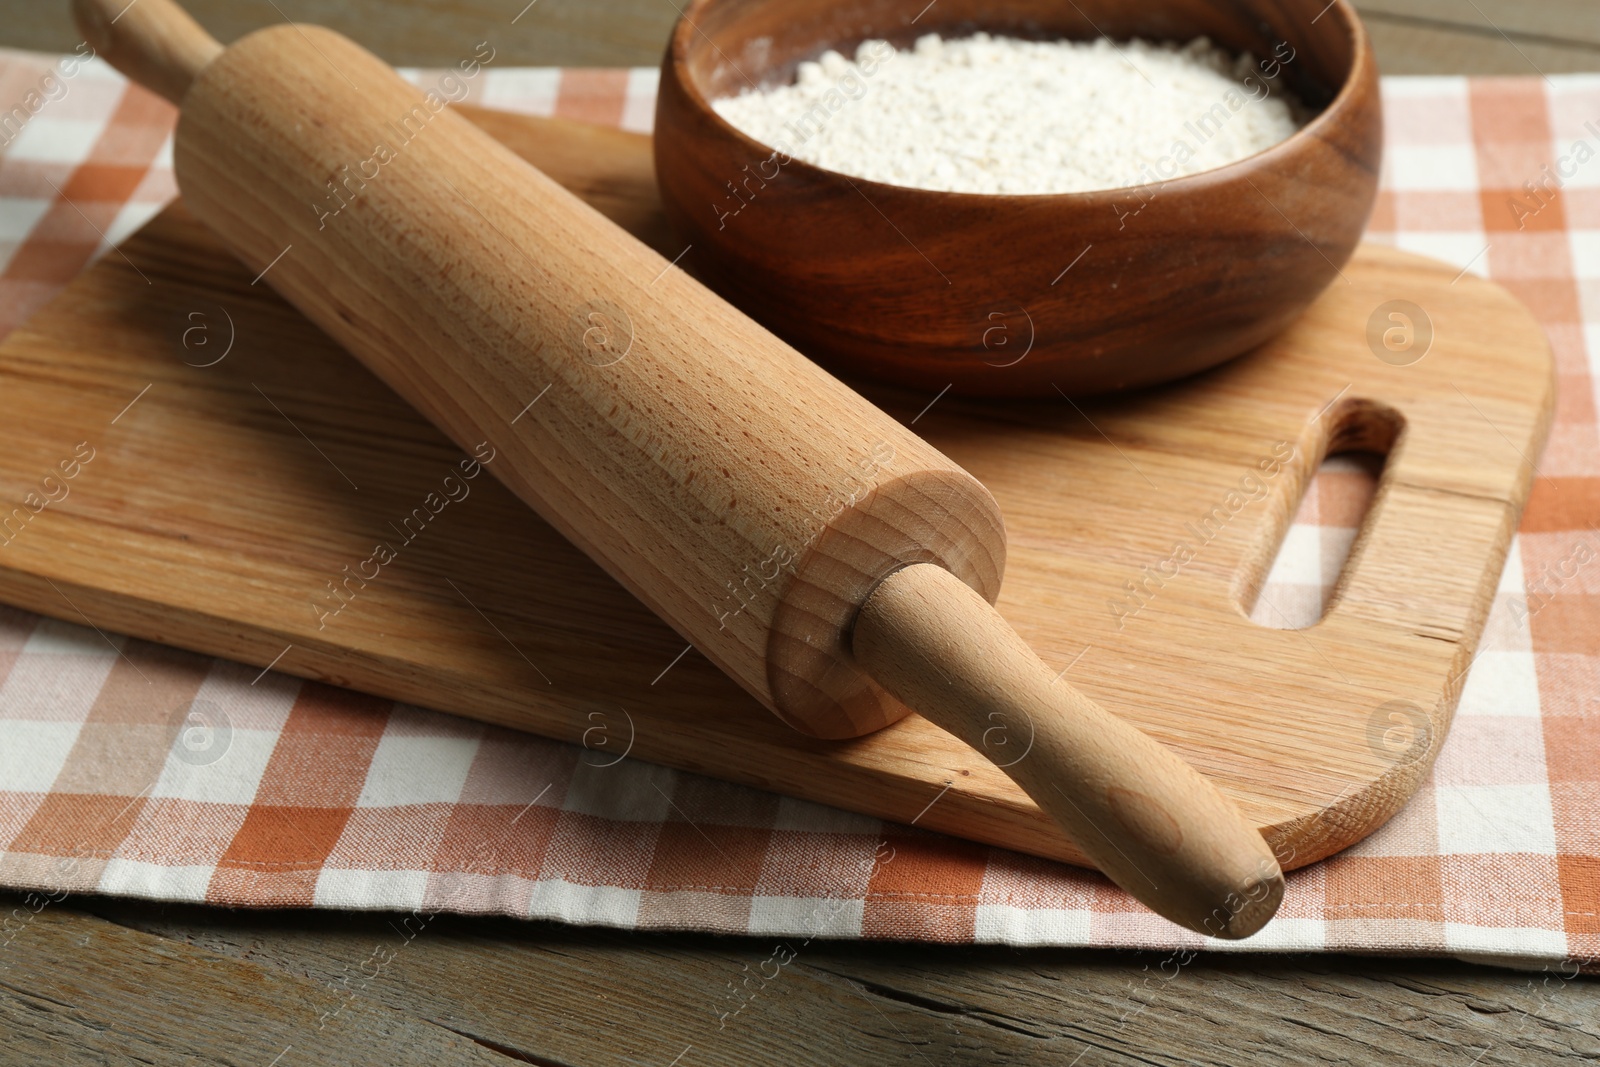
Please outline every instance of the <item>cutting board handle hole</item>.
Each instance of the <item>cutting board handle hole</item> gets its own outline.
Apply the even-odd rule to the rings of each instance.
[[[1234,589],[1237,608],[1258,625],[1278,629],[1306,629],[1318,623],[1337,601],[1348,577],[1361,557],[1361,547],[1384,492],[1390,456],[1404,433],[1405,419],[1396,409],[1370,400],[1345,397],[1308,425],[1287,468],[1291,476],[1279,486],[1260,540],[1241,569]]]

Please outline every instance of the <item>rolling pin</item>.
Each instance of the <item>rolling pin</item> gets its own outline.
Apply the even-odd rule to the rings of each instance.
[[[463,447],[493,446],[495,473],[528,504],[767,707],[796,728],[824,738],[848,738],[885,727],[913,709],[991,756],[1107,876],[1161,915],[1205,935],[1246,938],[1269,920],[1282,897],[1282,871],[1264,839],[1210,782],[1171,751],[1058,680],[995,610],[1006,547],[1001,515],[989,491],[951,460],[449,109],[348,39],[320,27],[284,24],[251,33],[225,50],[170,0],[73,0],[86,40],[115,67],[181,107],[174,148],[176,177],[188,207],[258,275]]]

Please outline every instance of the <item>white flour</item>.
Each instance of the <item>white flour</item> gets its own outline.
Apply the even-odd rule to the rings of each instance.
[[[833,50],[799,67],[796,83],[714,100],[715,110],[738,129],[786,155],[853,176],[910,187],[976,193],[1057,193],[1128,187],[1207,170],[1256,154],[1290,136],[1300,126],[1304,108],[1289,97],[1279,75],[1295,54],[1285,43],[1264,62],[1247,55],[1234,57],[1201,38],[1187,44],[1025,41],[981,34],[948,42],[931,33],[900,53],[881,40],[864,42],[852,62]]]

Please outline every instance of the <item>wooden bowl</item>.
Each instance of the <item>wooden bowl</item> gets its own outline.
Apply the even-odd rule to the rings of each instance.
[[[1281,331],[1335,278],[1360,238],[1374,202],[1381,155],[1381,115],[1375,62],[1363,27],[1348,0],[1001,0],[937,0],[912,21],[919,4],[869,0],[694,0],[673,32],[662,69],[654,141],[658,181],[669,219],[693,250],[684,262],[727,298],[796,346],[843,374],[987,396],[1079,395],[1153,384],[1191,374],[1237,356]],[[884,38],[903,48],[924,32],[963,37],[977,30],[1034,38],[1189,40],[1199,35],[1261,59],[1294,51],[1271,86],[1287,85],[1317,114],[1297,135],[1259,154],[1210,172],[1120,191],[1042,195],[982,195],[919,190],[853,178],[782,156],[727,124],[708,103],[751,85],[790,83],[798,63],[835,47],[849,56],[863,39]]]

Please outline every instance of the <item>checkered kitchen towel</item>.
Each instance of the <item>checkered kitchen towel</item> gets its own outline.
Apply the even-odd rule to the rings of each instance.
[[[618,926],[768,934],[796,945],[817,936],[1162,948],[1192,947],[1201,940],[1149,914],[1096,874],[627,760],[613,767],[580,749],[277,675],[162,649],[0,608],[0,884],[42,891],[27,906],[78,891],[229,904],[484,912]],[[1389,79],[1384,86],[1390,144],[1373,236],[1496,278],[1537,311],[1558,353],[1562,395],[1553,437],[1455,726],[1427,784],[1389,826],[1348,852],[1292,875],[1281,915],[1245,949],[1447,953],[1565,969],[1600,957],[1600,562],[1600,446],[1594,382],[1600,347],[1600,77],[1550,80]],[[26,121],[0,117],[0,333],[10,329],[175,195],[169,160],[173,110],[96,63],[57,65],[48,57],[0,52],[0,104],[22,101]],[[1309,492],[1263,597],[1266,623],[1316,618],[1372,490],[1372,470],[1336,459]],[[476,103],[648,129],[655,71],[509,70],[490,67],[470,84]],[[167,712],[189,700],[202,712],[180,729]],[[206,707],[224,707],[229,728],[207,732]]]

